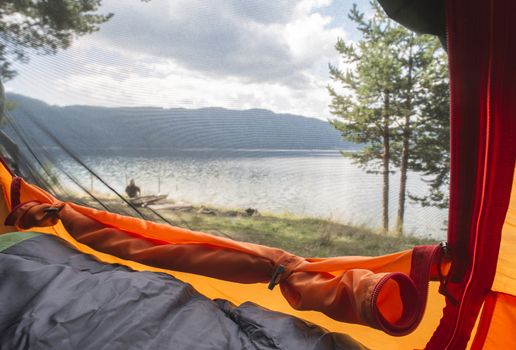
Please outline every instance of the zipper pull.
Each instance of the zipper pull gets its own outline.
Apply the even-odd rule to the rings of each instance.
[[[443,256],[444,260],[448,260],[451,258],[450,255],[450,251],[449,246],[447,242],[448,241],[441,241],[439,244],[439,245],[441,248],[442,254],[442,258]]]
[[[455,305],[459,305],[457,299],[449,292],[447,288],[448,278],[448,271],[446,271],[446,276],[443,272],[443,265],[451,260],[452,256],[451,255],[451,249],[446,241],[441,241],[439,245],[441,249],[441,254],[439,258],[438,267],[437,265],[439,279],[440,281],[439,293],[446,297],[449,301]]]

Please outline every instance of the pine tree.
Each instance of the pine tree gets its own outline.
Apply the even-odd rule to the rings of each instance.
[[[398,123],[398,142],[397,146],[399,157],[393,157],[394,163],[400,169],[400,179],[396,231],[399,235],[403,235],[403,226],[407,193],[406,187],[408,170],[415,170],[427,175],[435,174],[434,165],[440,166],[447,177],[449,166],[446,160],[448,152],[448,104],[448,89],[446,55],[437,38],[425,35],[417,35],[403,28],[403,34],[398,44],[399,54],[398,58],[403,68],[401,76],[396,78],[400,80],[400,119]],[[444,182],[435,178],[430,183],[430,190],[442,192]],[[437,150],[442,159],[435,159],[437,154],[431,154]]]
[[[332,113],[340,118],[330,121],[333,126],[340,131],[345,139],[352,142],[364,144],[362,151],[352,155],[354,162],[369,172],[381,174],[383,178],[382,211],[382,227],[385,234],[389,229],[389,176],[391,172],[390,166],[392,162],[391,149],[394,123],[397,115],[394,106],[399,105],[398,99],[399,81],[392,78],[400,76],[402,68],[397,56],[396,44],[399,40],[400,32],[400,27],[389,21],[376,3],[372,3],[375,9],[375,16],[367,21],[354,4],[349,17],[355,24],[364,37],[358,44],[347,44],[340,38],[336,44],[336,48],[345,63],[351,67],[346,72],[330,64],[330,76],[340,86],[328,88],[332,99],[330,107]]]
[[[389,231],[389,174],[399,168],[400,178],[396,231],[402,235],[407,193],[406,185],[409,170],[421,171],[429,181],[430,194],[422,197],[409,196],[424,205],[443,205],[442,190],[447,182],[448,163],[446,157],[448,150],[447,134],[448,130],[447,87],[445,55],[436,38],[424,35],[417,35],[388,19],[378,3],[374,1],[370,3],[374,11],[373,17],[367,20],[355,5],[348,16],[362,34],[362,39],[355,45],[338,40],[336,47],[347,67],[345,71],[330,64],[330,76],[338,85],[328,87],[332,99],[330,110],[338,118],[330,121],[346,140],[364,144],[363,150],[353,155],[354,162],[369,172],[375,172],[383,175],[382,226],[384,232]]]
[[[0,4],[0,78],[5,81],[13,78],[16,74],[11,62],[16,61],[27,62],[30,53],[45,54],[52,54],[58,50],[68,48],[75,37],[90,33],[99,29],[99,25],[109,20],[112,14],[103,15],[96,13],[102,0],[66,0],[36,1],[2,0]]]
[[[424,180],[428,183],[429,191],[425,196],[417,196],[409,193],[409,198],[423,206],[432,206],[444,209],[448,207],[448,192],[450,161],[449,145],[450,141],[449,114],[449,85],[447,57],[441,48],[435,52],[432,64],[427,67],[420,81],[421,85],[425,92],[420,98],[424,99],[419,105],[418,121],[412,143],[412,155],[409,161],[409,168],[422,174]]]

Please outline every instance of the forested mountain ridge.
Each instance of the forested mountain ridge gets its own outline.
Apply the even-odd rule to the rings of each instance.
[[[61,142],[72,150],[97,149],[120,149],[124,150],[139,149],[196,149],[203,148],[226,149],[273,149],[296,150],[304,149],[323,150],[335,150],[358,149],[358,145],[342,141],[340,134],[325,121],[317,119],[288,114],[277,114],[264,109],[232,110],[221,108],[211,108],[191,109],[175,108],[167,109],[151,107],[119,107],[115,108],[88,106],[52,106],[35,99],[15,94],[8,94],[7,98],[15,103],[15,107],[9,112],[21,129],[42,147],[51,147],[55,145],[35,124],[34,119],[46,126]]]

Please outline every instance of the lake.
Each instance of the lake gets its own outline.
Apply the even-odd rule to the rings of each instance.
[[[230,208],[255,208],[262,212],[324,218],[339,222],[378,228],[381,222],[382,176],[373,174],[368,174],[352,163],[351,159],[343,156],[336,151],[234,150],[203,149],[199,150],[182,150],[173,152],[162,150],[135,152],[131,155],[115,152],[82,156],[83,161],[122,194],[128,179],[134,178],[144,194],[168,193],[168,198],[176,201],[198,205],[204,204]],[[405,229],[407,234],[443,240],[447,211],[435,208],[424,208],[407,200]],[[90,175],[75,163],[61,156],[61,165],[79,178],[86,179],[83,185],[97,192],[107,192],[97,180],[90,181]],[[397,209],[399,172],[391,177],[390,221],[393,229]],[[410,173],[408,177],[408,192],[421,196],[426,190],[426,185],[418,174]]]

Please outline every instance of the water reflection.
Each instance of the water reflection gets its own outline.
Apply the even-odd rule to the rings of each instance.
[[[260,212],[284,213],[325,218],[345,223],[362,224],[371,227],[380,227],[382,179],[379,175],[365,173],[345,157],[334,151],[295,151],[227,150],[179,150],[173,153],[157,151],[131,155],[121,155],[117,152],[101,155],[82,155],[83,160],[122,194],[129,178],[134,178],[144,194],[168,193],[170,199],[191,204],[206,204],[230,208],[257,208]],[[439,239],[444,237],[443,227],[447,212],[436,208],[424,208],[407,200],[405,229],[408,234]],[[94,191],[107,192],[97,181],[90,182],[89,174],[71,161],[63,157],[60,164],[79,178],[87,179],[84,186],[93,186]],[[423,195],[427,187],[418,174],[411,173],[407,183],[409,192],[416,195]],[[390,215],[393,223],[396,212],[399,176],[394,173],[391,183]]]

